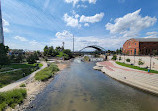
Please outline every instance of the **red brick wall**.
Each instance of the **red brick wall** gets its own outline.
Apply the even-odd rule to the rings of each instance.
[[[153,50],[157,50],[158,52],[158,42],[140,42],[140,54],[145,55],[147,55],[152,54]]]
[[[134,55],[135,51],[136,49],[136,54],[135,55],[138,55],[139,53],[139,42],[134,39],[130,39],[126,41],[123,46],[123,53],[126,54],[130,55]]]

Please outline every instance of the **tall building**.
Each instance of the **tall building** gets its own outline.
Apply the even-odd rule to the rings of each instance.
[[[2,20],[1,7],[1,0],[0,3],[0,43],[3,43],[4,45],[4,41],[3,28]]]
[[[128,40],[124,43],[123,48],[123,53],[129,55],[148,55],[152,54],[154,50],[158,51],[158,38],[133,38]]]

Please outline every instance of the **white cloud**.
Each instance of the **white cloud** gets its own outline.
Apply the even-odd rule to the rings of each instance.
[[[121,47],[121,46],[126,40],[126,39],[110,38],[102,37],[86,36],[85,37],[75,36],[75,51],[78,51],[87,46],[92,45],[97,45],[102,47],[106,49],[115,49],[117,47]],[[57,32],[56,34],[56,38],[51,39],[49,45],[50,46],[54,46],[54,47],[58,46],[62,46],[62,42],[65,42],[65,47],[66,49],[70,49],[72,50],[73,43],[72,36],[73,34],[68,31],[64,30],[66,31],[61,32]]]
[[[65,15],[64,13],[64,20],[67,24],[67,26],[75,27],[79,27],[77,28],[81,27],[81,26],[78,21],[78,19],[72,16],[70,16],[66,13]],[[77,16],[77,15],[76,14],[76,16]]]
[[[139,32],[146,28],[147,28],[154,25],[156,22],[157,20],[154,16],[153,18],[148,16],[143,17],[139,14],[141,10],[141,9],[138,10],[132,13],[126,14],[125,16],[115,19],[114,24],[110,23],[108,23],[105,25],[106,29],[107,30],[111,31],[109,32],[113,34],[119,34],[124,36],[122,37],[135,37],[139,35]]]
[[[93,23],[101,21],[104,16],[104,13],[99,13],[101,14],[97,14],[93,16],[86,16],[82,15],[80,18],[80,22],[86,22]]]
[[[87,8],[87,6],[85,5],[77,5],[77,8]]]
[[[10,31],[8,28],[4,27],[3,30],[5,33],[9,33]]]
[[[74,35],[72,34],[68,31],[64,30],[63,32],[58,32],[56,33],[56,37],[59,38],[63,39],[64,37],[64,39],[70,37],[72,37]]]
[[[104,13],[96,14],[93,16],[85,16],[83,15],[81,16],[77,14],[76,13],[73,9],[72,14],[74,15],[70,16],[66,13],[65,15],[64,13],[64,20],[67,24],[67,26],[76,27],[80,28],[81,27],[81,23],[84,23],[84,26],[89,26],[88,22],[89,23],[93,23],[100,22],[104,16]]]
[[[4,19],[2,19],[3,26],[9,26],[10,25],[9,22]]]
[[[65,0],[66,3],[73,3],[73,7],[74,6],[79,2],[81,1],[82,2],[86,2],[86,1],[90,3],[91,4],[95,4],[97,0]]]
[[[14,39],[19,40],[23,42],[29,41],[24,37],[18,36],[15,36]]]
[[[158,32],[154,32],[156,31],[152,32],[147,32],[146,34],[147,36],[143,38],[157,38],[158,36]]]
[[[89,27],[89,24],[87,23],[84,24],[85,27]]]

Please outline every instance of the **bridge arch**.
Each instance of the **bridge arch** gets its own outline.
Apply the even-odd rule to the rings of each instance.
[[[106,50],[102,47],[95,45],[90,45],[92,46],[87,46],[80,50],[78,51],[80,52],[85,49],[88,48],[93,48],[101,52],[105,52]]]

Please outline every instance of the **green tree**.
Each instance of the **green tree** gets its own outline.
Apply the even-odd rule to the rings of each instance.
[[[31,55],[27,57],[27,61],[29,64],[33,64],[36,63],[36,59],[34,55],[32,53]]]
[[[23,57],[22,53],[20,53],[15,57],[14,62],[19,63],[23,62],[24,56]]]
[[[7,55],[8,51],[9,51],[9,47],[7,46],[2,45],[4,44],[0,44],[0,65],[3,66],[1,65],[6,65],[10,63],[9,58]]]
[[[48,52],[49,50],[48,46],[45,46],[44,49],[44,56],[48,56]]]

